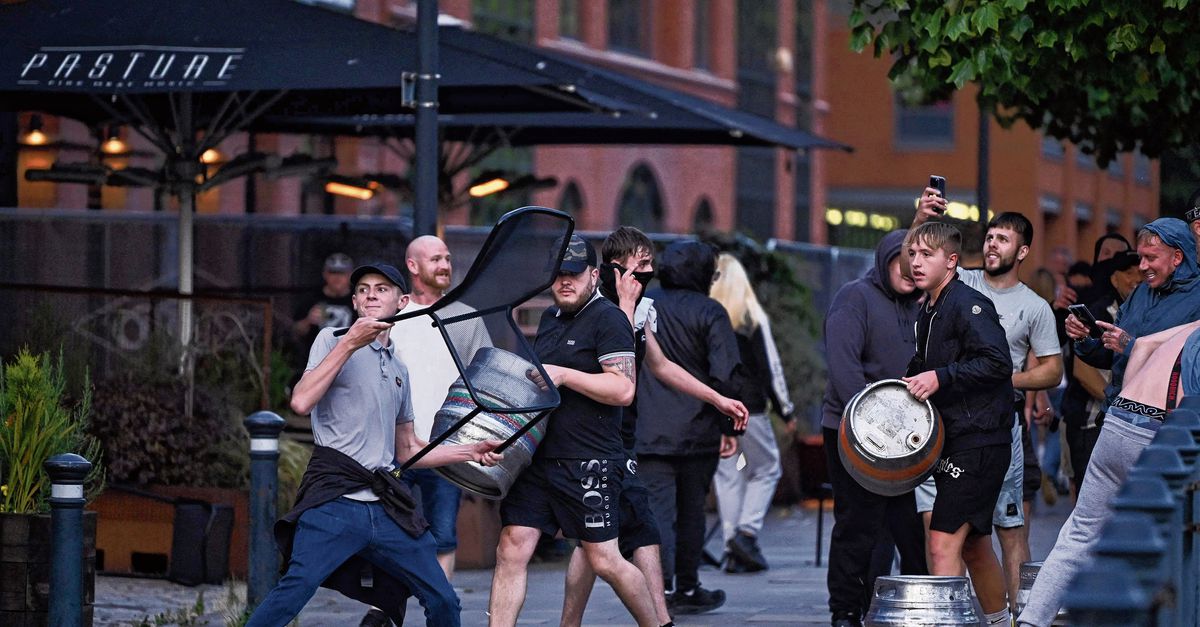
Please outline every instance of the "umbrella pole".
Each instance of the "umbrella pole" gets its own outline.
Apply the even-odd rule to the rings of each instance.
[[[194,276],[193,255],[194,231],[193,221],[197,190],[196,177],[200,169],[195,153],[195,130],[193,124],[191,94],[186,94],[181,98],[179,134],[180,142],[179,151],[175,156],[175,172],[180,182],[179,193],[178,272],[179,312],[180,371],[185,383],[185,415],[190,417],[193,411],[194,391],[194,376],[192,342],[193,318],[193,280]]]
[[[413,236],[434,235],[437,228],[438,200],[438,123],[437,119],[438,33],[438,0],[417,0],[418,70],[415,89],[416,102],[415,121],[415,172]]]

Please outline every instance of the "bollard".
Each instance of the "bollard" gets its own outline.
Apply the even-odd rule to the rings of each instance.
[[[48,624],[55,627],[69,627],[82,625],[83,561],[83,508],[85,504],[83,483],[92,466],[90,462],[81,456],[67,453],[54,456],[45,461],[43,466],[51,481],[51,496],[50,501],[52,534],[50,584],[50,603],[48,613]]]
[[[1120,572],[1124,578],[1132,579],[1146,589],[1156,589],[1166,578],[1166,566],[1164,560],[1166,545],[1158,534],[1146,532],[1155,527],[1155,520],[1149,515],[1141,512],[1121,511],[1115,512],[1105,526],[1093,549],[1096,556],[1109,558],[1122,564],[1119,570],[1107,572]],[[1107,594],[1108,588],[1093,591],[1098,594]]]
[[[1123,565],[1121,561],[1108,558],[1097,558],[1091,566],[1077,575],[1069,585],[1065,599],[1065,604],[1074,624],[1095,627],[1147,627],[1160,624],[1154,620],[1153,594],[1147,592],[1139,583],[1113,585],[1114,573],[1120,573]]]
[[[1167,482],[1180,505],[1180,527],[1182,531],[1179,561],[1181,566],[1177,600],[1182,624],[1193,625],[1200,610],[1196,591],[1200,590],[1200,577],[1197,572],[1200,558],[1195,541],[1195,529],[1194,524],[1197,520],[1195,512],[1194,463],[1200,450],[1186,429],[1178,426],[1164,425],[1160,429],[1151,444],[1144,449],[1135,467],[1137,473],[1150,472],[1161,475]]]
[[[1176,449],[1185,465],[1190,469],[1194,466],[1198,456],[1200,456],[1200,449],[1191,430],[1183,426],[1174,424],[1163,424],[1150,444],[1167,446]]]
[[[1164,558],[1166,562],[1164,582],[1170,593],[1162,595],[1160,611],[1167,619],[1161,624],[1178,624],[1179,610],[1177,599],[1171,598],[1178,592],[1181,573],[1182,515],[1167,483],[1161,476],[1144,469],[1139,461],[1134,467],[1126,481],[1112,502],[1114,512],[1140,512],[1151,515],[1156,525],[1146,533],[1157,531],[1167,548]]]
[[[279,558],[273,535],[273,527],[277,517],[276,506],[278,482],[279,435],[285,425],[285,420],[273,412],[259,411],[247,417],[243,422],[250,435],[250,448],[251,466],[249,558],[247,588],[247,607],[252,609],[260,603],[278,580]]]
[[[1167,415],[1163,426],[1179,426],[1186,429],[1191,433],[1198,444],[1200,444],[1200,416],[1193,410],[1185,406],[1181,406]],[[1185,401],[1192,397],[1185,397]],[[1200,399],[1200,395],[1194,398]]]

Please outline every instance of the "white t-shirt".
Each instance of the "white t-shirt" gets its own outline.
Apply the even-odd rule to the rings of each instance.
[[[414,416],[414,433],[422,440],[429,441],[435,416],[445,401],[449,388],[461,376],[440,332],[432,323],[430,316],[418,316],[395,323],[390,332],[391,341],[395,343],[397,356],[407,365]],[[491,346],[490,337],[481,318],[458,322],[446,327],[457,345],[455,345],[464,366],[468,365],[479,348]],[[438,311],[439,316],[445,318],[471,311],[465,304],[453,303]],[[409,312],[429,307],[411,302],[401,312]]]
[[[1034,355],[1041,357],[1061,354],[1054,315],[1050,305],[1034,291],[1021,282],[1010,288],[996,289],[987,284],[982,270],[960,270],[960,277],[964,283],[982,293],[992,301],[997,311],[1008,342],[1014,373],[1024,370],[1027,357],[1032,346]]]

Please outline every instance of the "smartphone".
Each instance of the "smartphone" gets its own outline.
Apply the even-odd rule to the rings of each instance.
[[[937,189],[939,194],[943,199],[946,198],[946,180],[944,177],[937,175],[930,175],[928,187]],[[940,213],[944,213],[944,210],[936,210]]]
[[[1099,337],[1102,332],[1095,318],[1086,305],[1080,304],[1073,304],[1068,306],[1068,310],[1072,314],[1081,322],[1089,328],[1090,334],[1094,337]]]

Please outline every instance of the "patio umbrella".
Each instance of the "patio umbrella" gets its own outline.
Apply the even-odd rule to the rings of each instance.
[[[0,41],[0,110],[43,112],[71,117],[92,125],[128,124],[165,154],[165,163],[157,181],[180,198],[179,292],[186,295],[192,292],[192,219],[195,191],[252,170],[244,160],[208,180],[199,155],[266,113],[291,115],[393,113],[411,108],[417,45],[414,35],[290,0],[123,0],[117,3],[88,0],[28,0],[0,4],[4,36]],[[619,106],[613,99],[533,69],[523,69],[457,48],[440,51],[439,109],[448,112],[497,111],[548,111]],[[184,298],[180,305],[181,344],[189,345],[191,304]]]

